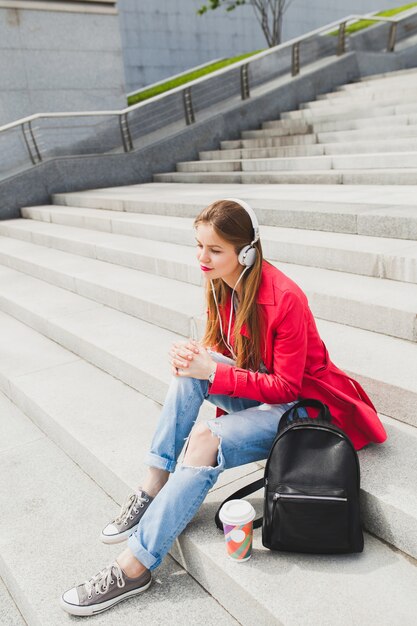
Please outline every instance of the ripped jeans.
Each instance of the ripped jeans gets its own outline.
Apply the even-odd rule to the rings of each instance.
[[[149,452],[144,460],[147,465],[169,471],[171,476],[145,512],[136,530],[128,539],[128,546],[138,560],[147,568],[152,570],[159,566],[174,541],[198,511],[208,492],[215,484],[220,473],[226,469],[267,458],[282,415],[294,402],[287,404],[267,405],[254,400],[223,395],[209,395],[208,390],[208,381],[187,377],[173,377],[159,419]],[[177,465],[177,460],[197,418],[201,405],[206,399],[229,414],[206,421],[207,425],[220,441],[216,467],[199,467]],[[234,363],[231,359],[220,354],[211,352],[212,360]]]

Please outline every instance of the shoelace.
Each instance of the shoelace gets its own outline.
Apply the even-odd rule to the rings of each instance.
[[[136,493],[130,495],[122,506],[120,514],[114,520],[116,524],[119,524],[127,522],[127,518],[131,516],[132,511],[136,514],[139,512],[137,506],[139,503],[140,508],[143,508],[145,502],[150,500],[144,496],[140,495]]]
[[[85,588],[89,599],[91,600],[93,589],[97,595],[106,593],[108,590],[110,585],[114,584],[114,578],[116,579],[118,588],[121,588],[125,586],[125,582],[123,578],[123,573],[117,562],[114,562],[106,567],[90,579],[83,584]]]

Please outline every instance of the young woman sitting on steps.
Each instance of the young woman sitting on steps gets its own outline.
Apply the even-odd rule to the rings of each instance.
[[[205,277],[208,316],[205,334],[200,343],[190,340],[173,344],[169,354],[173,375],[146,461],[149,468],[142,485],[129,497],[116,518],[102,530],[101,540],[111,544],[128,539],[128,547],[122,551],[114,562],[84,583],[65,592],[61,599],[61,608],[74,615],[93,615],[147,589],[151,583],[151,571],[159,566],[176,538],[192,519],[222,471],[267,457],[283,413],[300,398],[316,398],[328,404],[335,423],[345,431],[358,449],[371,442],[382,443],[387,437],[372,403],[360,385],[333,364],[321,339],[304,293],[293,281],[274,266],[263,260],[257,220],[252,208],[241,200],[229,199],[214,202],[200,213],[194,222],[197,238],[197,258]],[[217,418],[195,423],[204,399],[217,406]],[[176,465],[186,439],[187,444],[182,465]]]

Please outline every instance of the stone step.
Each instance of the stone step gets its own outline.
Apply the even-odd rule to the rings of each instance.
[[[326,185],[343,183],[343,173],[334,171],[319,171],[297,172],[298,171],[277,172],[206,172],[202,173],[194,172],[175,172],[156,174],[153,177],[154,182],[172,183],[217,184],[219,183],[232,184],[317,184]]]
[[[417,123],[417,113],[392,115],[383,115],[376,117],[368,117],[365,113],[361,116],[349,119],[329,120],[318,121],[314,119],[309,120],[309,132],[323,132],[343,130],[366,129],[377,128],[386,125],[391,127],[412,125]],[[275,135],[276,131],[283,132],[282,124],[286,124],[286,129],[291,120],[273,120],[262,124],[262,129],[268,131],[269,135]],[[242,133],[242,137],[247,138],[251,137],[246,132]],[[298,123],[298,120],[292,120],[293,123]],[[251,132],[261,132],[259,131],[248,131]]]
[[[356,94],[343,94],[338,97],[325,98],[299,104],[301,109],[313,109],[323,111],[336,109],[341,106],[346,106],[365,105],[365,104],[382,106],[390,104],[399,104],[407,102],[415,102],[417,94],[417,90],[414,86],[411,90],[388,90],[383,92],[364,94],[360,93]]]
[[[275,158],[259,158],[235,160],[213,160],[182,162],[177,163],[177,171],[182,173],[197,172],[231,172],[240,171],[244,172],[283,171],[304,171],[302,172],[325,170],[367,170],[387,168],[394,169],[404,169],[417,168],[417,151],[415,152],[381,153],[356,154],[352,155],[318,156]]]
[[[189,335],[196,320],[205,313],[203,290],[182,277],[181,281],[123,267],[99,260],[79,256],[2,236],[0,240],[0,262],[4,265],[64,288],[116,309],[184,335]],[[417,285],[389,280],[291,264],[275,263],[307,292],[314,314],[321,318],[417,342],[416,308],[417,304]],[[180,266],[184,273],[195,271],[196,263]],[[171,263],[174,276],[174,267]]]
[[[180,282],[145,272],[138,271],[95,259],[87,258],[22,241],[1,237],[0,242],[0,263],[7,266],[101,303],[172,331],[189,336],[191,332],[194,318],[205,313],[204,293],[201,288],[186,282]]]
[[[163,402],[170,376],[167,353],[170,345],[182,336],[50,284],[9,268],[0,268],[0,283],[1,289],[0,308],[3,312],[12,316],[155,401]],[[415,408],[417,398],[417,364],[415,343],[324,320],[317,320],[320,332],[334,361],[340,367],[348,371],[368,389],[378,411],[417,427]],[[195,337],[203,335],[204,315],[197,319]]]
[[[389,128],[386,135],[376,128],[368,130],[360,129],[349,131],[322,132],[309,136],[315,139],[308,144],[301,144],[297,147],[301,152],[304,148],[317,150],[317,146],[323,145],[325,154],[342,153],[370,152],[370,147],[376,151],[384,151],[382,147],[387,146],[387,152],[395,150],[392,146],[399,145],[401,150],[405,146],[409,146],[409,150],[413,150],[417,139],[416,126],[410,126]],[[285,149],[292,146],[283,146],[275,143],[275,138],[266,134],[257,139],[237,140],[233,142],[221,142],[221,151],[244,149]],[[346,137],[345,133],[349,133]]]
[[[1,578],[0,579],[0,624],[4,624],[4,626],[26,626],[26,623],[23,618],[20,612],[12,598],[9,593]]]
[[[170,277],[201,285],[201,275],[195,260],[194,248],[195,242],[192,221],[182,217],[183,225],[174,222],[172,230],[168,227],[161,240],[157,227],[152,232],[124,235],[112,234],[81,228],[32,220],[17,219],[0,222],[0,235],[5,236],[64,251]],[[397,239],[362,236],[263,226],[262,231],[263,252],[268,259],[335,270],[408,282],[417,283],[417,242],[413,244]],[[177,244],[179,231],[181,240],[185,246]],[[178,266],[176,275],[171,266]],[[191,266],[187,271],[181,265]]]
[[[347,83],[352,86],[361,84],[372,83],[376,81],[388,79],[393,78],[400,76],[406,77],[417,73],[417,69],[414,67],[409,68],[401,69],[395,71],[385,72],[364,76],[358,79],[358,81],[353,83]]]
[[[295,185],[338,185],[342,184],[353,185],[417,185],[417,169],[397,170],[399,169],[388,169],[366,170],[357,171],[353,170],[325,170],[266,172],[247,171],[243,172],[206,172],[202,173],[190,172],[175,172],[155,174],[153,178],[154,182],[161,183],[226,184],[261,184],[268,185],[272,184]]]
[[[417,151],[417,137],[405,138],[395,139],[372,139],[372,142],[356,140],[345,143],[341,142],[318,144],[323,145],[324,155],[335,155],[358,154],[369,153],[370,149],[374,153],[383,152],[388,153],[413,152]]]
[[[408,71],[402,74],[380,77],[367,80],[358,79],[358,81],[339,86],[336,91],[340,92],[357,93],[365,93],[369,90],[376,91],[385,91],[387,87],[390,88],[401,88],[408,87],[412,84],[417,84],[417,73],[413,67],[413,71]]]
[[[220,144],[222,149],[231,149],[253,147],[275,147],[290,146],[309,145],[317,143],[317,138],[315,134],[305,134],[303,135],[282,136],[282,137],[277,136],[254,140],[231,140],[221,141]]]
[[[278,136],[307,135],[310,134],[312,130],[310,124],[304,120],[287,120],[283,119],[285,120],[280,120],[279,124],[274,126],[271,135]],[[241,135],[243,139],[251,138],[256,137],[251,134],[257,131],[247,130],[249,131],[242,131]]]
[[[310,156],[316,156],[323,155],[325,150],[325,145],[311,144],[313,145],[295,146],[271,147],[247,149],[240,149],[204,151],[199,153],[200,160],[239,159],[255,158],[262,157],[266,158],[273,157],[287,157]]]
[[[275,170],[278,171],[290,171],[327,170],[332,169],[332,157],[294,157],[292,158],[262,159],[203,161],[177,162],[177,172],[185,173],[192,172],[227,172]]]
[[[386,153],[397,152],[417,152],[417,138],[404,138],[402,139],[374,140],[370,146],[369,141],[356,141],[348,143],[344,143],[340,142],[324,144],[316,144],[301,146],[269,147],[247,148],[243,149],[203,151],[199,153],[200,160],[224,160],[266,158],[289,157],[305,157],[309,156],[357,154],[368,153],[372,150],[372,153],[382,152]]]
[[[254,206],[260,224],[282,227],[357,234],[392,238],[417,240],[417,216],[416,205],[405,206],[359,203],[342,203],[332,199],[328,202],[323,201],[279,199],[278,191],[275,200],[259,197],[259,187],[256,198],[246,198]],[[56,199],[68,203],[79,201],[81,206],[52,205],[22,208],[22,215],[26,218],[77,227],[172,242],[172,236],[179,244],[194,245],[194,236],[192,230],[192,218],[196,216],[202,205],[197,200],[186,205],[173,201],[168,204],[162,201],[149,203],[138,196],[136,203],[130,202],[130,211],[134,209],[138,212],[113,211],[109,208],[101,209],[102,199],[89,196],[89,202],[98,208],[82,208],[83,200],[82,193],[75,196],[64,194]],[[209,192],[206,190],[204,201],[209,201]],[[165,216],[173,212],[168,223]],[[145,211],[153,211],[161,213],[152,215]]]
[[[81,360],[9,316],[1,313],[0,318],[4,333],[0,340],[6,351],[17,344],[22,347],[12,360],[5,358],[0,361],[0,383],[2,391],[93,480],[117,502],[121,501],[134,480],[139,480],[141,460],[149,445],[160,408],[150,400],[91,365]],[[382,417],[391,438],[382,446],[371,446],[359,452],[362,471],[361,498],[365,528],[369,521],[371,532],[381,532],[381,537],[411,556],[416,554],[417,507],[414,487],[416,478],[415,449],[416,429]],[[210,519],[212,526],[205,524],[206,538],[217,536],[219,541],[223,539],[214,527],[212,506],[222,501],[226,486],[230,491],[238,486],[236,481],[244,478],[246,483],[256,479],[261,472],[257,464],[253,463],[224,472],[207,500],[207,504],[182,536],[181,541],[199,524],[200,515]],[[86,515],[92,522],[95,534],[112,513],[105,513],[101,522],[94,516]],[[90,546],[90,540],[76,528],[78,535]],[[198,555],[199,546],[205,543],[200,540],[192,543]],[[35,466],[39,465],[34,454],[24,456],[32,460]],[[62,468],[57,484],[61,489],[64,472]],[[84,516],[75,513],[74,521],[78,519],[85,523]],[[2,520],[7,527],[17,528],[7,519]],[[28,489],[32,495],[38,491],[29,484]],[[93,503],[97,514],[103,507]],[[11,428],[15,421],[7,420],[6,424]],[[61,464],[51,463],[57,477],[56,467]],[[8,495],[9,482],[3,488]],[[283,570],[281,556],[278,571]],[[50,497],[47,502],[56,502],[56,498]],[[173,554],[176,559],[178,552],[174,546]],[[85,547],[76,551],[85,554]],[[17,472],[21,478],[21,469],[18,465]],[[17,554],[16,540],[13,548]],[[362,556],[366,558],[367,549]]]
[[[417,90],[417,83],[416,76],[415,73],[412,77],[398,77],[378,82],[373,81],[368,83],[356,83],[355,89],[351,84],[342,85],[340,88],[326,94],[319,94],[317,99],[321,100],[326,99],[330,99],[350,96],[355,97],[362,95],[366,97],[379,94],[390,93],[394,90],[399,94],[412,92]]]
[[[118,553],[114,547],[110,549],[99,541],[99,531],[118,509],[116,504],[88,474],[83,466],[78,466],[13,404],[0,392],[1,428],[7,432],[8,441],[0,446],[0,466],[2,475],[8,478],[0,484],[0,498],[2,513],[0,524],[2,540],[0,563],[2,574],[26,622],[2,603],[0,609],[1,623],[8,626],[28,624],[46,626],[60,624],[72,624],[75,619],[62,610],[58,599],[66,589],[87,579],[114,560]],[[115,626],[136,623],[139,613],[141,622],[156,626],[164,622],[169,611],[170,623],[194,625],[199,617],[212,626],[217,624],[238,625],[237,621],[186,572],[169,554],[154,576],[154,581],[149,591],[119,605],[110,611],[94,617],[94,624]],[[123,481],[124,497],[134,485],[133,471],[128,481]],[[98,412],[100,392],[97,388],[94,410]],[[120,439],[117,427],[113,427],[113,435]],[[61,407],[59,401],[54,404],[54,409],[59,411]],[[25,514],[16,516],[16,507]],[[193,611],[189,609],[191,596],[193,600]],[[10,493],[16,505],[11,507]],[[111,470],[104,465],[104,471],[111,474]],[[134,459],[130,448],[130,460]],[[77,395],[72,387],[73,397]]]
[[[391,126],[387,126],[382,129],[381,128],[359,129],[354,130],[321,132],[317,133],[317,141],[320,143],[327,143],[340,142],[345,143],[350,141],[354,142],[359,141],[369,141],[371,146],[373,140],[377,140],[391,138],[391,139],[408,138],[413,138],[417,137],[417,125],[410,125],[399,127]]]
[[[373,106],[369,106],[369,103],[362,105],[359,104],[349,105],[335,109],[333,108],[322,112],[311,109],[302,109],[284,112],[281,113],[281,119],[290,120],[304,119],[308,122],[313,121],[322,122],[320,121],[335,120],[354,119],[365,116],[370,118],[373,117],[389,116],[408,114],[412,114],[417,112],[417,105],[413,102],[402,104],[390,104],[383,106],[376,104]]]
[[[358,138],[363,141],[368,139],[371,149],[372,143],[372,138],[385,139],[389,137],[395,139],[402,137],[417,137],[417,126],[414,116],[390,116],[386,118],[386,123],[382,131],[378,118],[373,118],[375,123],[356,128],[348,128],[351,122],[349,119],[345,124],[346,129],[338,128],[339,122],[322,122],[316,125],[311,127],[316,133],[318,143],[328,143],[338,141],[348,142],[350,140],[354,141]],[[270,128],[242,132],[242,140],[255,139],[267,139],[274,136],[276,128]],[[406,118],[411,120],[414,123],[403,122]],[[281,132],[280,128],[277,132]],[[340,123],[341,126],[345,123]]]
[[[85,257],[104,261],[113,264],[167,277],[197,285],[202,285],[201,271],[195,261],[195,236],[189,219],[183,229],[189,231],[182,234],[182,239],[187,241],[187,246],[176,244],[175,229],[171,234],[171,242],[167,241],[167,237],[162,241],[144,237],[123,235],[112,233],[97,232],[87,229],[23,219],[0,221],[0,235]]]
[[[175,341],[182,340],[183,336],[149,323],[28,275],[0,266],[0,283],[1,287],[0,308],[3,312],[19,320],[75,354],[130,386],[149,398],[162,403],[168,388],[170,377],[170,369],[168,361],[168,350]]]

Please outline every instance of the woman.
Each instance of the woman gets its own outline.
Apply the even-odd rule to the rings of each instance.
[[[244,201],[230,199],[215,202],[202,211],[195,221],[198,260],[207,280],[206,289],[208,316],[205,334],[201,344],[191,340],[174,344],[169,353],[173,376],[145,464],[149,466],[145,479],[138,491],[130,496],[119,514],[102,532],[101,539],[106,543],[117,543],[128,538],[128,546],[113,563],[84,583],[64,592],[60,605],[71,614],[90,615],[107,609],[120,601],[146,590],[151,585],[151,571],[158,567],[175,539],[194,516],[221,472],[226,469],[266,458],[276,433],[281,415],[300,398],[316,398],[328,404],[335,423],[349,435],[357,450],[370,442],[382,443],[387,437],[371,402],[361,387],[333,364],[319,335],[305,295],[295,283],[276,268],[263,260],[258,224],[253,210]],[[217,406],[217,418],[193,424],[205,398]],[[187,444],[182,465],[175,465],[186,440]]]

